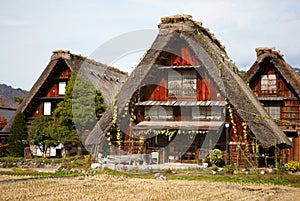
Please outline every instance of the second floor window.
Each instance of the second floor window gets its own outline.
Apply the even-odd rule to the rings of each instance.
[[[270,117],[276,119],[280,119],[280,103],[272,102],[266,102],[265,104],[264,102],[264,107],[265,109],[268,113]]]
[[[44,102],[44,115],[47,116],[51,115],[51,102]]]
[[[173,112],[172,107],[171,107],[154,106],[150,107],[145,107],[145,119],[146,119],[150,121],[167,120],[173,120]]]
[[[168,72],[168,96],[171,97],[196,97],[196,89],[197,75],[195,71],[175,71],[173,70]]]
[[[275,74],[271,74],[269,75],[262,75],[261,78],[261,90],[276,90],[276,76]]]
[[[58,92],[59,90],[59,95],[65,95],[66,82],[59,82],[59,89]]]

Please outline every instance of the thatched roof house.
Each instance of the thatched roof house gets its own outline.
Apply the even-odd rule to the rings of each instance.
[[[300,160],[300,137],[299,139],[300,131],[300,76],[295,69],[294,69],[283,59],[283,55],[279,51],[274,48],[263,47],[255,48],[257,56],[257,59],[251,67],[246,73],[244,78],[259,100],[264,106],[266,110],[283,131],[290,139],[294,147],[287,157],[290,160]]]
[[[114,115],[118,116],[118,122],[122,130],[126,130],[126,125],[128,126],[130,119],[128,115],[124,117],[124,110],[130,101],[134,100],[136,105],[140,88],[150,83],[157,84],[156,78],[160,69],[167,67],[163,65],[165,57],[169,53],[176,54],[176,50],[169,48],[182,40],[193,52],[196,59],[200,64],[194,68],[201,68],[210,78],[215,86],[217,86],[221,96],[225,98],[233,108],[239,118],[248,125],[249,131],[256,137],[263,148],[267,148],[274,145],[274,140],[278,144],[291,145],[290,141],[270,118],[257,99],[238,73],[238,69],[231,61],[227,55],[224,47],[218,39],[206,28],[204,28],[200,22],[193,21],[191,15],[176,15],[173,16],[161,18],[161,22],[158,26],[159,32],[152,45],[142,60],[122,86],[116,97],[115,114],[113,114],[113,108],[106,111],[86,141],[85,145],[100,145],[106,134],[111,128]]]
[[[54,90],[58,91],[58,87],[52,87],[60,79],[67,81],[70,77],[70,72],[75,72],[80,75],[85,79],[89,81],[94,85],[96,89],[100,89],[106,105],[111,105],[114,97],[114,92],[116,92],[127,77],[127,73],[121,71],[117,69],[80,55],[70,53],[70,51],[66,50],[58,50],[53,52],[50,61],[41,75],[35,83],[27,96],[19,106],[16,113],[23,112],[28,121],[33,118],[33,114],[37,111],[39,106],[43,101],[48,100],[53,100],[57,99],[56,104],[58,100],[59,101],[63,100],[63,96],[56,93],[58,92],[52,93],[47,91]],[[11,126],[14,119],[13,117],[8,124],[4,129],[4,131],[8,132]],[[59,75],[62,78],[58,78]]]
[[[268,62],[273,64],[275,68],[281,75],[284,79],[292,88],[295,92],[295,94],[298,98],[299,100],[300,96],[300,76],[295,69],[285,62],[281,53],[273,48],[262,47],[260,48],[256,48],[257,59],[256,60],[249,70],[245,73],[244,77],[245,81],[249,83],[257,73],[261,70],[263,63],[267,63]]]

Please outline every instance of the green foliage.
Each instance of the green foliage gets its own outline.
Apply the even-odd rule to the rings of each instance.
[[[50,120],[49,116],[39,116],[41,117],[36,117],[32,122],[32,127],[28,135],[28,140],[30,144],[37,145],[43,153],[44,158],[47,150],[50,146],[55,146],[58,144],[57,137],[57,128]]]
[[[95,89],[95,87],[88,81],[79,76],[78,75],[76,81],[74,84],[72,102],[73,115],[76,126],[77,129],[81,132],[85,130],[91,130],[94,126],[98,119],[105,110],[105,108],[103,105],[103,100],[102,95],[100,91]]]
[[[62,143],[66,147],[71,147],[69,145],[74,145],[79,142],[79,137],[77,134],[77,129],[80,133],[86,130],[91,130],[96,122],[100,117],[103,112],[105,111],[105,107],[103,105],[104,100],[100,91],[95,89],[93,85],[88,81],[77,75],[73,72],[70,79],[67,84],[66,89],[64,100],[58,104],[58,106],[53,113],[54,118],[54,122],[57,127],[56,131],[57,135],[57,140]]]
[[[211,167],[211,170],[214,171],[218,171],[220,169],[218,167],[214,165],[214,166]]]
[[[8,163],[13,162],[17,162],[23,159],[22,157],[13,157],[10,156],[6,157],[0,157],[0,162],[7,162]]]
[[[225,165],[224,168],[224,170],[234,170],[234,166],[232,165]]]
[[[10,130],[10,134],[8,138],[8,151],[10,156],[19,157],[25,156],[24,155],[24,148],[27,142],[26,143],[27,137],[27,130],[26,126],[25,117],[23,113],[20,112],[16,114],[16,115]]]
[[[218,149],[214,149],[209,152],[209,157],[210,161],[212,164],[216,164],[218,161],[222,159],[222,151]]]
[[[15,102],[19,104],[21,104],[23,100],[23,98],[21,97],[15,96],[14,99]]]

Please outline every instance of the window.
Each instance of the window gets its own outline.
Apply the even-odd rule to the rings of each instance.
[[[271,118],[278,119],[280,119],[280,103],[272,102],[268,102],[270,103],[264,103],[264,107],[266,111],[267,111]]]
[[[51,102],[44,102],[44,115],[48,115],[46,116],[51,115]]]
[[[65,95],[65,92],[66,82],[59,82],[59,90],[58,91],[59,95]]]
[[[195,120],[203,120],[207,119],[212,120],[220,120],[222,117],[222,107],[193,107],[192,110],[192,119]]]
[[[164,120],[173,120],[173,112],[172,107],[165,107],[157,106],[154,106],[150,107],[146,107],[145,110],[145,119],[147,119],[151,121]]]
[[[261,78],[261,90],[276,90],[276,76],[275,74],[271,74],[269,75],[262,75]]]
[[[174,70],[168,72],[168,96],[171,97],[195,97],[196,95],[196,85],[197,77],[196,72],[192,71],[174,71]]]

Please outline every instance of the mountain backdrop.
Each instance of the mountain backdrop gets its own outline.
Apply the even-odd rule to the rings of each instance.
[[[24,98],[28,93],[28,92],[19,88],[18,89],[12,88],[12,87],[5,84],[0,84],[0,106],[17,107],[18,103],[17,104],[14,100],[14,97],[19,97]]]

